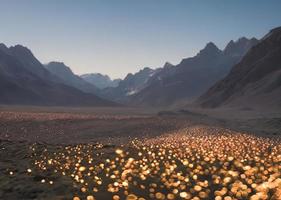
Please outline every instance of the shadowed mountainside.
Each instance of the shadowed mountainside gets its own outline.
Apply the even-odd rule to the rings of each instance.
[[[196,56],[184,59],[176,66],[166,65],[149,79],[146,87],[134,95],[130,99],[133,105],[159,106],[168,106],[178,102],[191,100],[197,97],[205,91],[217,81],[224,77],[229,71],[233,65],[240,61],[247,51],[259,41],[254,38],[251,39],[241,38],[235,42],[231,41],[229,43],[223,51],[217,48],[215,44],[211,42],[206,45],[204,49],[199,52]]]
[[[60,78],[52,74],[47,70],[44,67],[33,55],[31,51],[25,47],[18,45],[14,47],[7,48],[4,44],[0,44],[0,103],[5,104],[39,105],[64,105],[87,106],[112,106],[117,104],[104,100],[92,94],[85,93],[75,88],[65,85]]]
[[[51,62],[47,64],[46,63],[45,68],[53,74],[57,76],[62,80],[64,84],[74,87],[87,93],[97,94],[98,92],[98,88],[97,88],[93,85],[87,82],[83,79],[77,75],[74,74],[70,68],[63,63],[61,62]]]
[[[86,81],[100,89],[103,89],[109,87],[116,87],[118,86],[121,79],[117,79],[111,80],[111,79],[108,75],[104,75],[99,73],[91,73],[89,74],[84,74],[79,77],[83,78]]]
[[[125,80],[120,81],[118,86],[114,88],[107,88],[102,92],[104,96],[115,101],[128,103],[128,101],[129,97],[137,93],[147,86],[148,82],[148,80],[159,70],[157,69],[155,70],[147,67],[143,69],[134,74],[130,73],[123,79]]]
[[[252,108],[266,108],[281,109],[281,27],[279,27],[270,31],[260,42],[260,43],[253,47],[238,64],[234,66],[228,75],[222,80],[217,83],[198,99],[197,103],[204,107],[208,107],[211,108],[225,105]]]

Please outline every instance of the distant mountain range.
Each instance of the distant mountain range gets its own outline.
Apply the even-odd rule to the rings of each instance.
[[[86,93],[78,89],[65,84],[65,80],[50,72],[37,60],[29,49],[20,45],[8,48],[4,44],[0,44],[0,104],[36,105],[73,106],[115,106],[116,104],[110,101],[101,98],[93,94]]]
[[[74,74],[70,68],[63,63],[61,62],[51,62],[47,64],[46,63],[45,67],[48,71],[60,78],[63,82],[65,84],[76,88],[87,93],[97,94],[98,90],[98,88],[92,84],[89,83],[77,75]]]
[[[240,62],[234,66],[228,75],[223,79],[219,81],[213,86],[197,100],[197,103],[204,107],[213,108],[223,106],[233,106],[243,108],[271,108],[280,110],[281,106],[281,27],[279,27],[270,31],[257,45],[250,49]]]
[[[169,106],[180,102],[184,102],[193,100],[204,92],[216,82],[226,76],[232,66],[239,62],[241,59],[250,48],[258,43],[258,40],[254,38],[250,39],[243,37],[236,41],[230,41],[224,50],[220,50],[214,43],[210,42],[194,57],[183,59],[178,65],[174,65],[167,63],[161,68],[154,70],[149,68],[145,68],[137,73],[135,74],[129,74],[125,79],[121,81],[118,87],[103,91],[106,97],[113,100],[139,106]]]
[[[121,79],[117,79],[111,80],[111,79],[108,75],[104,75],[99,73],[91,73],[89,74],[84,74],[80,76],[82,78],[89,83],[96,86],[96,87],[100,89],[104,89],[110,87],[116,87],[118,86]]]
[[[248,39],[243,37],[235,41],[231,40],[222,51],[214,43],[210,42],[194,57],[186,58],[176,65],[166,62],[163,67],[154,69],[147,67],[133,74],[129,73],[123,80],[119,79],[111,80],[109,76],[96,73],[86,74],[79,76],[74,74],[70,68],[61,62],[53,62],[43,65],[36,58],[28,48],[18,45],[9,48],[0,43],[0,104],[48,105],[95,106],[115,106],[121,103],[125,105],[163,107],[185,104],[192,102],[198,106],[210,108],[224,106],[257,107],[281,107],[281,27],[273,30],[259,41],[254,38]]]
[[[148,80],[159,70],[154,70],[147,67],[134,74],[130,73],[122,80],[119,83],[117,87],[113,88],[106,88],[106,89],[102,91],[103,96],[104,96],[109,99],[122,103],[126,103],[127,104],[130,97],[131,96],[136,94],[146,87],[148,83]]]

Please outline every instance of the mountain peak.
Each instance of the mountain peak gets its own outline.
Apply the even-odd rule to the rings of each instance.
[[[218,49],[216,45],[212,42],[208,42],[205,47],[206,48],[211,48]]]
[[[107,75],[99,73],[91,73],[89,74],[84,74],[79,77],[83,78],[86,81],[100,89],[104,89],[108,87],[117,87],[120,81],[120,79],[115,79],[113,80]]]
[[[87,74],[83,74],[79,77],[81,77],[85,79],[90,78],[94,79],[92,78],[97,79],[104,79],[112,81],[111,80],[111,79],[108,75],[99,73],[89,73]]]
[[[243,36],[244,37],[240,37],[237,41],[237,43],[241,42],[245,42],[249,41],[249,39]]]
[[[9,47],[11,48],[14,49],[23,50],[21,51],[31,52],[28,48],[22,45],[18,44],[14,46]]]
[[[13,46],[12,45],[9,49],[14,53],[18,55],[35,58],[33,54],[30,49],[29,49],[26,47],[22,45],[16,44],[18,45]]]
[[[250,38],[251,39],[244,37],[240,37],[236,42],[236,43],[240,44],[238,43],[243,44],[251,42],[256,42],[259,40],[254,37]]]
[[[140,71],[136,73],[142,73],[143,71],[143,73],[154,70],[148,67],[144,67],[143,69],[139,70]]]
[[[7,48],[7,47],[4,43],[0,43],[0,48]]]
[[[255,38],[247,39],[249,38],[244,37],[240,37],[239,39],[234,42],[232,39],[226,46],[224,50],[223,49],[224,54],[232,56],[243,56],[250,48],[258,43],[258,40]]]
[[[65,66],[64,62],[54,61],[52,61],[47,64],[53,64],[51,65],[57,64],[55,65]]]
[[[48,70],[55,74],[62,73],[64,73],[73,74],[72,70],[62,62],[54,61],[49,62],[46,66],[45,64],[45,66]]]
[[[166,62],[163,67],[164,68],[169,68],[175,66],[169,62]]]
[[[228,46],[234,45],[236,43],[232,40],[231,39],[227,45]]]
[[[0,43],[0,50],[6,52],[8,51],[8,47],[3,43]]]
[[[238,63],[234,65],[228,75],[218,82],[197,100],[204,107],[211,107],[226,106],[230,105],[234,107],[241,107],[239,106],[254,108],[269,108],[280,109],[281,103],[280,105],[281,97],[280,88],[281,84],[280,82],[281,56],[280,58],[281,51],[280,47],[281,41],[281,28],[277,28],[265,36],[259,42],[256,38],[248,39],[245,43],[245,38],[239,39],[235,43],[231,50],[228,45],[224,52],[232,50],[232,53],[243,51],[248,48],[247,52],[242,58]],[[258,44],[253,48],[249,48],[250,46],[258,42]]]
[[[19,44],[13,46],[7,47],[4,43],[0,43],[0,49],[3,50],[8,51],[12,54],[27,56],[30,56],[35,58],[32,52],[29,48]]]
[[[207,43],[205,47],[200,51],[198,55],[204,56],[205,55],[216,55],[222,52],[221,51],[213,42],[212,42],[208,42],[210,43]]]
[[[224,52],[229,50],[230,49],[234,48],[235,44],[236,43],[232,40],[229,42],[228,43],[225,48],[224,51]]]

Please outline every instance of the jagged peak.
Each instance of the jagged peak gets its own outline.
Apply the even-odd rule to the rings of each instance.
[[[56,61],[52,61],[47,64],[48,65],[54,64],[58,65],[62,65],[67,66],[63,63],[65,62]]]
[[[67,66],[63,63],[65,62],[53,61],[49,62],[46,66],[45,64],[46,68],[50,69],[63,71],[66,72],[73,74],[73,73],[70,67]]]
[[[211,50],[220,51],[220,50],[213,42],[209,42],[209,44],[208,42],[203,50],[205,49],[206,50]]]
[[[8,48],[4,43],[0,43],[0,47],[3,48]]]
[[[131,79],[131,78],[140,74],[146,73],[149,72],[147,73],[154,71],[154,70],[148,67],[145,67],[143,68],[138,71],[134,73],[128,73],[124,79],[125,80]]]
[[[100,73],[88,73],[86,74],[82,74],[81,77],[91,77],[92,76],[101,78],[105,78],[111,80],[111,79],[108,75]]]
[[[226,50],[231,48],[236,45],[235,44],[235,43],[232,39],[231,42],[230,40],[224,49],[225,52]]]
[[[5,52],[6,52],[10,49],[3,43],[0,43],[0,50],[1,50]]]
[[[18,44],[17,45],[11,46],[10,49],[17,49],[31,52],[32,51],[25,46]]]
[[[244,55],[248,50],[250,48],[256,44],[258,43],[258,41],[257,39],[253,37],[249,39],[250,38],[244,37],[240,37],[235,41],[231,40],[226,46],[223,51],[224,54],[235,55]]]
[[[235,42],[237,43],[241,42],[245,42],[249,41],[249,39],[243,36],[244,37],[237,38],[239,39]]]
[[[212,42],[208,42],[205,47],[206,48],[214,48],[218,49],[218,47]]]
[[[254,37],[250,38],[245,37],[241,37],[235,42],[238,43],[245,43],[258,41],[259,40]]]
[[[218,54],[222,51],[212,42],[208,42],[204,48],[200,51],[198,55],[209,55]]]
[[[226,46],[225,49],[234,45],[246,43],[250,41],[259,41],[254,37],[253,37],[250,39],[246,37],[241,37],[236,40],[237,41],[230,40]]]
[[[47,64],[46,65],[46,66],[56,68],[69,68],[69,69],[71,68],[67,66],[63,63],[65,62],[56,61],[52,61]]]
[[[175,66],[169,62],[165,62],[164,66],[162,67],[165,68],[169,68]]]
[[[0,48],[1,50],[6,52],[10,54],[22,55],[23,56],[33,57],[37,60],[30,49],[28,47],[18,44],[17,44],[13,46],[7,47],[4,43],[0,43]]]
[[[231,39],[227,45],[232,45],[236,43],[232,40]]]
[[[144,67],[144,68],[138,71],[137,73],[140,72],[147,71],[151,71],[154,70],[149,67]]]
[[[124,79],[125,80],[133,76],[135,74],[131,73],[128,73]]]
[[[18,44],[14,46],[12,46],[9,48],[11,51],[17,53],[15,54],[19,53],[27,56],[35,57],[34,56],[32,52],[28,47]]]

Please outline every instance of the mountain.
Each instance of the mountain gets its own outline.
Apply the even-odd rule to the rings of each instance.
[[[8,48],[4,44],[0,44],[0,104],[34,105],[70,106],[113,106],[117,104],[104,100],[94,95],[85,93],[75,88],[62,84],[63,80],[47,71],[44,67],[33,55],[30,50],[25,47],[18,45]]]
[[[56,76],[48,72],[40,62],[33,54],[29,49],[21,45],[16,45],[14,46],[9,47],[11,48],[7,48],[6,53],[10,55],[21,62],[21,66],[25,68],[26,70],[30,71],[35,74],[40,78],[44,80],[57,82],[61,82],[61,80]]]
[[[250,49],[240,62],[233,67],[228,75],[223,79],[219,81],[198,99],[197,103],[204,107],[208,107],[210,108],[222,106],[235,106],[253,108],[263,108],[261,107],[279,109],[281,108],[281,27],[279,27],[270,31],[257,45]]]
[[[98,92],[98,88],[97,88],[93,85],[89,83],[77,75],[74,74],[70,68],[63,63],[61,62],[51,62],[47,64],[46,63],[45,67],[47,70],[61,79],[65,85],[68,85],[76,88],[87,93],[97,94]]]
[[[169,106],[174,104],[193,100],[204,92],[216,82],[226,76],[229,71],[234,64],[238,63],[248,50],[253,46],[258,43],[258,40],[254,38],[250,39],[242,38],[238,40],[230,42],[222,52],[214,43],[210,42],[194,57],[183,59],[177,66],[166,65],[150,78],[146,87],[131,97],[130,100],[133,105],[158,106]]]
[[[258,43],[258,40],[255,38],[248,39],[244,37],[241,37],[235,42],[232,40],[228,43],[224,50],[224,54],[232,56],[236,56],[240,57],[241,55],[245,55],[249,49]]]
[[[114,88],[107,88],[103,91],[103,95],[109,99],[120,102],[126,102],[128,101],[128,97],[137,93],[147,86],[148,80],[159,70],[155,70],[147,67],[139,71],[134,74],[130,73],[122,80],[120,81],[118,86]]]
[[[102,89],[109,87],[117,87],[121,79],[117,79],[111,80],[111,79],[108,75],[104,75],[99,73],[92,73],[88,74],[84,74],[79,77],[83,78],[86,81],[93,85],[95,85],[97,88]]]

